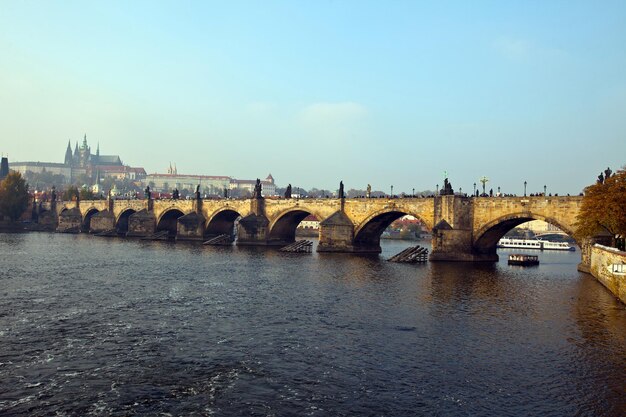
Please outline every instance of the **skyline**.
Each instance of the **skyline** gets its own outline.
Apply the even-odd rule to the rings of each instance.
[[[626,53],[624,49],[626,5],[607,1],[600,10],[590,2],[527,2],[516,5],[471,4],[419,5],[403,1],[382,6],[376,2],[264,3],[231,2],[224,4],[149,2],[66,3],[4,2],[0,16],[0,44],[5,59],[0,62],[0,150],[12,161],[25,160],[60,162],[68,139],[74,143],[86,133],[90,144],[100,143],[101,153],[120,155],[125,163],[163,173],[170,162],[176,163],[180,173],[256,178],[271,172],[279,185],[334,189],[342,179],[347,188],[364,189],[369,182],[373,189],[403,191],[435,189],[447,171],[454,190],[468,192],[483,174],[490,178],[487,190],[501,186],[504,193],[523,194],[523,182],[528,181],[528,191],[577,194],[608,166],[615,171],[623,166],[626,152]]]

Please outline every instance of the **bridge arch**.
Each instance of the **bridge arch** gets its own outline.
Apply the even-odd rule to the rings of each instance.
[[[91,220],[92,216],[99,212],[99,210],[94,207],[90,207],[86,212],[83,218],[81,226],[81,231],[84,232],[88,233],[90,230]]]
[[[178,218],[183,216],[185,214],[177,208],[170,208],[162,213],[157,220],[157,224],[156,231],[168,231],[170,237],[175,237],[177,233]]]
[[[398,208],[377,211],[369,216],[364,220],[355,228],[354,239],[354,247],[361,251],[381,252],[380,239],[385,229],[394,221],[406,215],[410,215],[418,219],[423,224],[427,224],[422,217],[407,210],[403,210]]]
[[[235,223],[238,218],[242,217],[240,213],[236,209],[229,207],[225,207],[212,214],[207,221],[206,227],[204,233],[204,237],[212,237],[225,234],[234,237]]]
[[[294,242],[296,230],[301,221],[310,215],[314,216],[320,221],[320,216],[305,208],[297,207],[299,208],[291,208],[284,211],[277,215],[273,221],[269,225],[268,242],[270,243],[282,244]]]
[[[118,216],[116,220],[116,229],[118,233],[127,233],[129,225],[129,219],[132,214],[136,213],[136,210],[132,209],[133,208],[129,208],[122,211]]]
[[[567,235],[575,239],[574,234],[574,230],[570,227],[557,219],[539,214],[526,212],[513,213],[502,216],[491,221],[481,227],[476,231],[473,246],[476,251],[482,254],[495,254],[497,242],[509,231],[513,228],[529,221],[538,220],[544,221],[553,225],[564,231]],[[579,246],[581,246],[580,242],[576,241]]]

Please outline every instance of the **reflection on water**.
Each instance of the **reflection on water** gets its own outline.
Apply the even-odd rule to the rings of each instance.
[[[338,254],[285,254],[270,248],[203,246],[51,234],[1,235],[0,242],[0,415],[356,415],[596,415],[619,416],[626,415],[626,309],[591,277],[575,271],[581,254],[542,252],[538,268],[509,268],[504,251],[498,264],[431,263],[413,266],[384,261],[411,243],[384,240],[382,256],[354,256]]]

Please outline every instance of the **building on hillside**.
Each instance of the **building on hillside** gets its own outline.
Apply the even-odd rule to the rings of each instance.
[[[231,179],[230,184],[230,189],[235,190],[246,191],[252,194],[256,185],[256,180],[243,180]],[[273,177],[270,173],[266,178],[267,179],[261,181],[261,193],[264,197],[276,195],[276,188]]]
[[[319,223],[320,223],[316,216],[312,215],[309,215],[301,221],[297,227],[301,229],[305,229],[318,230],[319,228]]]
[[[534,233],[545,233],[550,232],[565,233],[561,229],[554,225],[541,220],[534,220],[521,224],[518,228],[531,231]]]
[[[99,165],[95,167],[97,177],[98,175],[102,178],[113,178],[117,180],[129,180],[133,181],[142,180],[147,176],[145,169],[140,167],[120,166],[115,166]]]
[[[223,196],[225,189],[229,189],[231,178],[227,176],[186,175],[182,174],[178,174],[176,166],[172,167],[171,162],[167,174],[160,174],[156,173],[147,175],[142,179],[143,186],[150,186],[152,191],[161,192],[167,192],[171,191],[175,188],[181,191],[186,190],[189,192],[194,192],[197,186],[200,185],[200,190],[202,194]]]
[[[13,171],[19,172],[24,178],[28,179],[31,174],[39,174],[48,173],[52,175],[59,175],[63,177],[63,184],[69,184],[72,177],[72,168],[61,163],[37,162],[12,162],[9,168]]]

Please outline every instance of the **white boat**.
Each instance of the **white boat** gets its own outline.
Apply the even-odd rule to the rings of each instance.
[[[508,264],[510,265],[531,266],[539,265],[539,261],[538,256],[534,255],[520,254],[509,254]]]
[[[537,239],[520,239],[503,237],[497,242],[497,247],[502,248],[528,249],[547,250],[552,250],[575,251],[575,248],[566,242],[554,242]]]

